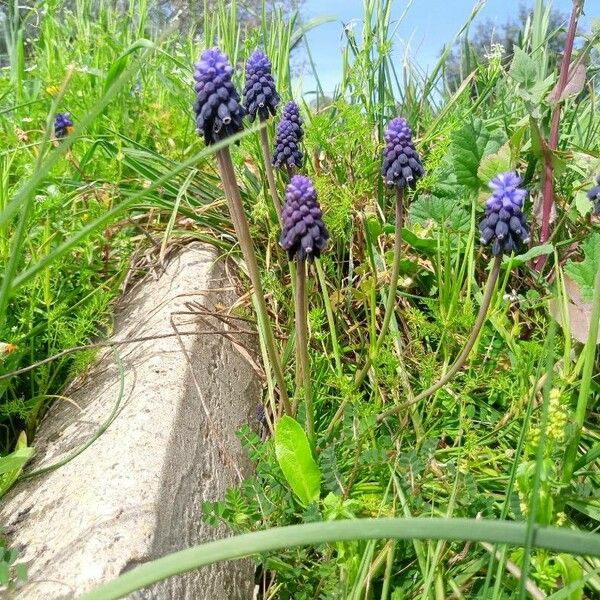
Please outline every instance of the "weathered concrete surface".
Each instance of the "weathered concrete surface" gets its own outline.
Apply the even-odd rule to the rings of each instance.
[[[254,423],[261,388],[249,357],[240,344],[256,343],[249,335],[230,333],[235,342],[213,331],[233,331],[238,327],[197,315],[198,309],[188,307],[194,301],[215,312],[231,306],[236,298],[224,264],[211,248],[194,242],[183,249],[168,264],[158,281],[148,277],[125,296],[117,310],[114,339],[127,339],[173,333],[172,320],[180,332],[207,332],[122,345],[117,348],[123,364],[124,388],[120,411],[110,427],[84,452],[59,469],[17,485],[2,502],[0,519],[12,545],[20,550],[19,560],[29,565],[29,581],[16,596],[25,600],[71,599],[144,561],[228,533],[225,529],[217,531],[201,522],[201,502],[222,498],[226,489],[248,474],[250,466],[234,433],[245,423]],[[36,457],[29,471],[53,464],[89,439],[110,414],[119,396],[120,376],[112,350],[104,350],[89,373],[65,392],[79,407],[65,401],[56,402],[45,419],[35,440]],[[138,594],[134,598],[231,600],[252,598],[253,572],[249,561],[240,561],[179,576]]]

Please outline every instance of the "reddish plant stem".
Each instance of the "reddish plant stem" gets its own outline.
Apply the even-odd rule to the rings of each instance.
[[[573,48],[579,15],[583,7],[584,0],[573,0],[573,8],[571,13],[569,26],[565,43],[565,48],[561,66],[556,98],[556,104],[553,110],[549,142],[544,152],[544,180],[542,214],[540,244],[544,243],[548,240],[550,231],[550,218],[554,195],[552,153],[558,148],[558,143],[562,101],[561,97],[567,84],[569,75]],[[539,271],[545,263],[547,256],[543,255],[535,265]]]

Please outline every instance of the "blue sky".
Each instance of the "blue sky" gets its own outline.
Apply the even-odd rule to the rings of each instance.
[[[443,45],[451,40],[468,18],[478,0],[414,0],[394,37],[394,50],[399,62],[408,44],[412,57],[424,68],[430,68],[435,62]],[[342,24],[355,21],[358,31],[362,26],[362,0],[305,0],[303,14],[306,19],[317,16],[330,15],[336,18],[335,22],[322,25],[310,32],[308,38],[312,55],[325,93],[330,95],[339,81],[341,70]],[[476,20],[491,19],[500,25],[518,14],[520,0],[487,0]],[[316,88],[305,54],[302,58],[304,72],[295,80],[301,92],[306,93]],[[587,0],[586,14],[581,21],[583,27],[588,28],[592,17],[600,17],[600,2],[596,0]],[[397,21],[407,8],[407,0],[393,0],[392,21]],[[572,0],[553,0],[552,5],[568,15],[572,5]],[[530,0],[525,4],[532,5],[535,0]]]

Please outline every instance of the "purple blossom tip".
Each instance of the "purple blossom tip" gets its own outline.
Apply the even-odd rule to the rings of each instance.
[[[402,188],[408,186],[414,189],[417,181],[425,172],[419,156],[415,148],[412,138],[412,132],[406,120],[400,116],[391,120],[388,124],[384,135],[384,139],[386,144],[383,155],[382,175],[387,185]]]
[[[287,251],[290,261],[295,257],[299,260],[312,260],[320,255],[326,245],[329,235],[322,219],[322,213],[318,201],[316,191],[309,177],[298,175],[292,177],[286,188],[285,197],[285,202],[282,212],[283,226],[279,244]]]
[[[275,83],[271,73],[272,68],[271,63],[266,55],[261,50],[256,50],[249,58],[246,64],[246,80],[243,92],[243,104],[247,112],[251,123],[258,116],[260,120],[266,120],[271,115],[275,115],[280,99],[276,89]]]
[[[298,106],[295,102],[291,101],[284,106],[283,111],[282,118],[278,125],[276,134],[272,164],[276,167],[290,166],[301,167],[303,159],[299,144],[303,136],[302,123]]]
[[[73,127],[73,123],[70,117],[70,112],[65,112],[63,113],[57,113],[55,119],[54,125],[54,129],[55,137],[60,139],[65,137],[71,133]]]
[[[492,195],[486,202],[485,216],[480,224],[480,240],[483,245],[491,245],[493,255],[496,256],[503,253],[511,253],[517,250],[521,244],[527,244],[529,240],[529,232],[525,218],[522,211],[523,203],[527,191],[520,187],[522,179],[514,172],[506,172],[498,175],[490,181],[489,186],[492,191]]]
[[[226,56],[216,47],[203,52],[195,68],[194,80],[197,97],[194,106],[197,130],[199,134],[203,135],[206,143],[211,144],[219,141],[242,130],[243,126],[242,120],[245,114],[245,110],[240,103],[240,97],[232,82],[233,69]]]

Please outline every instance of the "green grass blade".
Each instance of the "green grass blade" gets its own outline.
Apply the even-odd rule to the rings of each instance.
[[[132,570],[84,595],[81,600],[113,600],[172,576],[214,563],[296,546],[321,544],[326,542],[383,539],[424,539],[482,541],[523,546],[526,542],[527,526],[523,523],[489,520],[461,519],[419,518],[395,519],[383,518],[379,519],[363,519],[304,524],[271,529],[232,537],[189,548],[147,563]],[[541,528],[534,527],[534,546],[562,552],[600,557],[600,535],[551,527]]]

